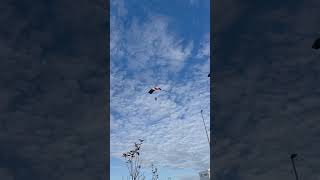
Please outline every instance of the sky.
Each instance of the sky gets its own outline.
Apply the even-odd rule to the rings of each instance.
[[[127,170],[121,155],[132,147],[133,143],[141,139],[145,140],[142,146],[141,154],[145,175],[149,180],[151,171],[150,166],[152,162],[159,170],[160,180],[169,178],[184,180],[199,179],[198,172],[210,168],[210,152],[200,112],[202,109],[206,124],[209,130],[210,83],[208,76],[210,60],[210,48],[209,37],[210,31],[209,0],[197,0],[183,1],[177,0],[147,1],[111,0],[110,31],[110,52],[111,58],[110,79],[110,160],[110,174],[112,180],[117,180],[127,176]],[[162,88],[161,92],[150,95],[146,92],[155,85]]]
[[[106,179],[106,153],[109,142],[106,136],[109,123],[108,115],[109,89],[106,68],[109,64],[106,55],[106,17],[101,0],[57,1],[25,1],[17,3],[9,1],[0,1],[2,9],[0,21],[4,24],[0,33],[1,56],[0,75],[1,120],[0,127],[0,179],[30,180],[69,180]],[[281,1],[225,0],[213,2],[213,32],[215,37],[214,70],[214,103],[218,105],[214,112],[214,129],[215,141],[211,156],[214,167],[214,179],[237,180],[268,180],[272,179],[291,180],[295,178],[289,157],[292,152],[297,153],[296,163],[299,179],[319,180],[320,134],[319,92],[320,70],[319,51],[310,48],[320,29],[320,0],[289,0]],[[175,133],[191,127],[187,123],[199,117],[199,109],[194,108],[194,117],[188,112],[188,121],[181,116],[180,121],[161,124],[166,128],[173,127],[170,132],[180,135],[175,138],[158,127],[152,113],[156,112],[156,118],[165,110],[151,110],[145,105],[154,101],[139,90],[149,88],[136,82],[155,84],[150,79],[159,79],[166,80],[168,75],[160,77],[158,73],[149,79],[139,73],[146,74],[148,69],[130,65],[131,71],[120,64],[129,54],[130,60],[144,62],[143,56],[134,57],[129,47],[119,46],[117,51],[113,50],[113,57],[120,57],[112,64],[114,77],[126,79],[125,86],[133,89],[118,96],[113,88],[112,102],[121,101],[113,110],[120,107],[132,118],[130,126],[135,126],[142,121],[137,118],[140,113],[149,114],[150,123],[154,123],[153,130],[149,130],[144,123],[138,129],[144,133],[131,131],[127,124],[120,125],[126,118],[115,119],[112,124],[123,128],[113,128],[112,151],[113,155],[112,168],[121,171],[122,160],[116,155],[143,135],[148,137],[143,145],[145,162],[156,158],[150,152],[150,147],[163,154],[174,150],[199,148],[197,155],[205,153],[205,136],[200,127],[181,134]],[[199,26],[190,26],[191,20],[187,21],[178,20],[171,15],[178,12],[166,9],[152,1],[143,1],[144,9],[137,5],[130,9],[127,1],[123,3],[122,13],[114,24],[128,35],[117,39],[124,44],[135,43],[133,37],[139,39],[139,48],[146,39],[133,36],[129,39],[129,32],[136,34],[140,32],[137,28],[146,28],[149,21],[141,21],[142,17],[153,19],[159,18],[169,26],[161,26],[165,31],[166,42],[176,42],[170,56],[174,52],[182,57],[189,52],[185,45],[192,41],[191,55],[183,62],[199,62],[198,73],[182,70],[178,77],[173,71],[180,65],[163,61],[162,66],[169,66],[171,80],[165,83],[181,89],[177,94],[169,94],[180,102],[189,102],[186,106],[176,105],[176,109],[193,106],[197,101],[194,94],[186,95],[185,91],[194,88],[202,92],[202,75],[207,73],[206,61],[196,58],[199,51],[207,31]],[[195,177],[184,172],[195,173],[188,168],[206,166],[207,161],[197,157],[192,161],[189,157],[179,164],[189,167],[178,173],[176,161],[169,161],[177,157],[172,152],[170,157],[161,155],[161,174],[179,174],[180,179],[191,179]],[[179,15],[196,11],[197,17],[205,12],[198,1],[188,1],[185,6],[190,8],[185,11],[178,11]],[[129,102],[140,108],[136,115],[132,116],[128,108],[134,108]],[[166,93],[159,94],[158,102],[166,102]],[[168,54],[164,57],[161,52],[154,57],[172,60]],[[138,102],[135,97],[139,92],[145,98]],[[193,144],[181,143],[189,139],[198,139]],[[136,26],[124,17],[135,18]],[[162,139],[157,139],[149,134],[166,136]],[[191,36],[196,28],[199,32],[197,37]],[[166,7],[174,9],[173,0]],[[201,140],[203,146],[192,146]],[[154,54],[148,50],[144,55],[149,56]],[[176,80],[191,77],[185,82]],[[118,81],[115,85],[122,86],[123,81]],[[113,117],[118,116],[127,117],[120,114],[113,113]],[[205,17],[194,22],[207,21]],[[178,139],[180,144],[169,143]],[[202,103],[202,108],[207,112],[206,105]],[[115,180],[117,171],[112,171]],[[134,68],[141,70],[134,74]],[[204,23],[197,23],[203,26],[208,26]],[[183,151],[189,155],[193,152]],[[152,62],[145,67],[153,66]],[[133,11],[141,16],[133,15]],[[174,122],[181,128],[176,128]]]
[[[1,122],[0,127],[0,179],[30,180],[69,180],[106,179],[106,153],[109,143],[106,135],[109,123],[108,115],[109,89],[106,68],[109,64],[106,55],[106,17],[101,0],[57,1],[25,1],[17,3],[9,1],[0,1],[2,9],[0,21],[4,24],[0,33],[1,58],[0,75]],[[319,180],[320,134],[319,92],[320,70],[319,51],[310,48],[320,29],[320,0],[289,0],[281,1],[225,0],[213,2],[213,32],[215,37],[214,70],[214,103],[218,105],[214,112],[214,129],[215,141],[211,156],[214,167],[214,179],[237,180],[268,180],[272,179],[291,180],[295,178],[289,156],[292,152],[297,153],[296,163],[299,179]],[[122,127],[113,129],[112,168],[117,170],[112,175],[114,180],[120,174],[122,162],[116,155],[142,135],[146,136],[143,156],[147,162],[156,158],[150,152],[150,147],[161,153],[160,170],[162,177],[173,174],[183,179],[192,179],[197,171],[188,168],[206,166],[207,160],[196,157],[197,162],[186,157],[179,165],[189,166],[179,171],[174,168],[177,162],[169,160],[176,158],[175,153],[171,153],[169,157],[161,154],[183,149],[185,154],[193,154],[189,150],[200,149],[196,155],[206,154],[205,136],[196,120],[199,116],[199,109],[194,108],[188,114],[189,122],[179,114],[179,120],[161,124],[163,128],[172,127],[169,132],[180,135],[175,138],[161,129],[152,113],[156,112],[156,118],[165,110],[159,111],[152,98],[146,97],[139,88],[146,90],[149,86],[141,83],[155,84],[150,79],[162,79],[163,84],[179,87],[181,91],[169,95],[177,98],[177,102],[188,102],[186,106],[176,103],[175,112],[184,112],[182,107],[196,106],[197,98],[204,98],[185,92],[192,88],[202,91],[202,75],[207,73],[205,62],[197,58],[204,40],[207,32],[200,24],[207,27],[205,17],[194,22],[190,20],[183,21],[173,17],[174,13],[178,14],[196,12],[198,18],[204,11],[200,3],[196,1],[185,3],[186,11],[173,11],[151,1],[143,1],[143,8],[138,5],[133,7],[124,2],[121,15],[113,26],[128,34],[118,39],[121,45],[135,45],[134,37],[139,40],[136,44],[141,50],[147,39],[128,35],[141,32],[138,28],[146,29],[149,21],[142,21],[143,17],[164,22],[166,42],[173,42],[174,51],[164,55],[160,52],[154,55],[152,50],[143,55],[172,60],[179,55],[178,59],[188,63],[199,62],[198,73],[187,71],[188,64],[184,63],[185,71],[174,72],[180,64],[164,61],[160,64],[171,68],[159,68],[158,71],[170,70],[170,81],[166,81],[167,73],[160,77],[159,73],[143,76],[150,68],[142,68],[154,66],[155,61],[149,62],[148,66],[141,66],[145,60],[141,54],[132,54],[129,47],[120,46],[113,50],[113,57],[120,57],[112,64],[114,78],[125,79],[126,86],[133,89],[122,93],[113,88],[112,102],[121,101],[113,110],[120,107],[129,116],[113,113],[113,117],[123,117],[113,120],[113,125]],[[119,63],[129,59],[141,62],[140,66],[131,66],[131,72]],[[148,113],[149,123],[153,123],[153,129],[149,130],[138,115]],[[180,134],[192,120],[200,128]],[[157,99],[159,103],[168,102],[166,94],[162,92]],[[134,117],[128,108],[135,109],[128,101],[140,108]],[[138,122],[144,125],[138,127],[143,133],[130,131],[131,126],[136,127]],[[182,56],[189,53],[187,44],[192,41],[191,54],[187,59]],[[124,123],[131,114],[130,128]],[[192,144],[182,143],[190,139],[198,139]],[[171,0],[166,7],[176,9]],[[136,94],[141,93],[142,100],[137,102]],[[162,139],[155,138],[152,133],[166,137]],[[123,81],[117,81],[113,86],[122,86]],[[177,80],[185,77],[191,77],[186,82]],[[124,17],[135,18],[135,24],[128,20]],[[201,103],[202,107],[208,114],[207,105]],[[200,146],[193,146],[199,140],[203,141]],[[155,110],[145,105],[151,102]],[[197,29],[199,37],[192,36]],[[169,143],[178,139],[180,144]],[[133,70],[141,68],[134,74]],[[189,23],[197,24],[190,27]],[[180,128],[175,127],[176,122]]]

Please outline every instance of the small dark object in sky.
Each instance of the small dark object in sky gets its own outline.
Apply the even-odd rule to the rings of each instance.
[[[153,92],[161,90],[161,88],[157,87],[155,87],[149,90],[149,94],[152,94]]]
[[[157,97],[155,97],[155,101],[157,101]]]
[[[320,38],[319,38],[317,39],[316,39],[312,46],[313,49],[319,49],[320,47]]]
[[[140,143],[141,142],[145,141],[143,139],[139,139]]]
[[[208,77],[210,77],[210,73],[209,72]]]
[[[290,158],[292,159],[296,157],[298,155],[296,154],[291,154]]]

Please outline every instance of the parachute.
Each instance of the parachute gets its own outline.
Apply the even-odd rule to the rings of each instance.
[[[153,94],[153,93],[161,90],[161,88],[159,87],[153,87],[155,88],[151,88],[148,92],[149,94]],[[156,100],[154,101],[157,101],[157,97],[153,98]]]
[[[312,46],[313,49],[319,49],[320,47],[320,38],[319,38],[317,39],[316,39]]]
[[[155,88],[151,88],[148,93],[151,94],[152,94],[157,91],[160,91],[162,89],[158,87],[153,87]]]

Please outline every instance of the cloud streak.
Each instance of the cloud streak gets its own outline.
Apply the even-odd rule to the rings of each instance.
[[[192,168],[198,170],[206,169],[209,165],[209,147],[201,118],[200,110],[203,109],[207,126],[209,126],[209,80],[206,76],[209,68],[208,53],[206,49],[209,45],[204,39],[202,50],[194,49],[193,39],[184,39],[179,37],[179,33],[171,30],[170,25],[174,20],[160,14],[155,15],[151,13],[143,22],[134,17],[130,23],[126,22],[126,17],[120,16],[115,12],[111,17],[111,35],[111,52],[112,56],[111,63],[111,137],[111,156],[119,158],[132,144],[140,138],[145,139],[145,143],[142,146],[142,156],[147,166],[155,162],[158,166],[174,168]],[[156,85],[160,86],[163,90],[159,93],[151,95],[147,93],[148,89]],[[197,51],[202,56],[197,56]]]

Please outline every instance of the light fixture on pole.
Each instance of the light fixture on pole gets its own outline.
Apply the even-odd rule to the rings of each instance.
[[[295,175],[296,179],[297,180],[298,180],[298,177],[295,165],[294,160],[295,157],[296,159],[297,155],[298,154],[291,154],[290,158],[292,163]]]

